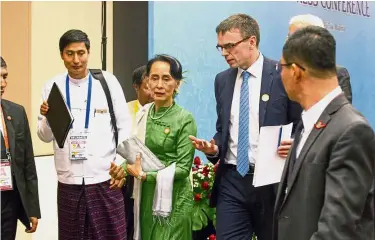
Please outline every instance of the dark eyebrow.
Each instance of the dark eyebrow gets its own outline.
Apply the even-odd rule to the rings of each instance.
[[[85,52],[85,50],[81,49],[76,51],[70,50],[65,50],[65,52],[74,53]]]

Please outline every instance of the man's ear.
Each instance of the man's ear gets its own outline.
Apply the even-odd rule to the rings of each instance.
[[[136,84],[132,84],[133,87],[136,91],[139,90],[139,86]]]
[[[293,73],[294,79],[299,82],[300,81],[302,77],[303,71],[300,67],[293,63],[291,66]]]
[[[251,50],[255,48],[253,47],[256,47],[256,44],[257,40],[255,36],[251,36],[253,37],[250,37],[248,41],[249,41],[250,46],[249,47]]]

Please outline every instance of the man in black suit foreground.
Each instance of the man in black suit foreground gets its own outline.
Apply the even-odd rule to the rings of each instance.
[[[17,225],[17,221],[19,218],[26,227],[26,232],[31,233],[35,232],[38,224],[38,220],[41,216],[40,212],[38,192],[38,183],[30,131],[25,109],[21,106],[10,101],[2,99],[1,104],[1,170],[0,168],[1,183],[1,240],[14,240],[16,235]],[[1,97],[7,85],[8,72],[6,63],[1,56]]]
[[[302,120],[296,128],[295,138],[291,151],[288,156],[278,191],[275,208],[274,231],[274,239],[283,240],[320,240],[324,239],[337,240],[374,240],[374,222],[373,209],[375,144],[374,133],[368,122],[348,101],[338,83],[335,58],[336,42],[332,35],[324,28],[313,26],[308,26],[297,31],[289,37],[283,48],[283,56],[280,62],[282,80],[289,98],[299,103],[303,107]]]

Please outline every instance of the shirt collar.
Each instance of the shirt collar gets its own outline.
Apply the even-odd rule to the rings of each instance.
[[[248,71],[253,77],[257,78],[261,78],[262,71],[263,67],[264,58],[261,52],[259,52],[259,56],[257,60],[245,71]],[[238,75],[241,76],[242,72],[246,70],[239,68],[238,69]]]
[[[330,102],[343,92],[340,86],[338,86],[318,102],[311,107],[311,108],[306,111],[302,111],[302,119],[304,126],[305,132],[306,132],[313,128],[314,125],[318,120],[325,109],[330,103]]]
[[[69,78],[70,82],[71,82],[77,85],[80,85],[87,82],[90,74],[89,72],[84,78],[80,79],[75,79],[73,78],[69,75],[68,74]]]

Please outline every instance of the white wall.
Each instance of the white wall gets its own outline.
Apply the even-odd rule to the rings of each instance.
[[[39,221],[37,230],[34,234],[29,234],[25,233],[25,228],[21,222],[18,222],[18,226],[16,240],[58,240],[58,232],[57,209],[57,177],[54,162],[54,156],[46,156],[44,157],[36,157],[35,160],[38,177],[39,198],[40,202],[41,214],[42,218]]]
[[[32,240],[58,240],[58,232],[57,209],[57,178],[53,156],[46,156],[44,157],[37,157],[35,161],[37,170],[38,177],[39,197],[42,217],[39,221],[38,230],[32,235]]]

